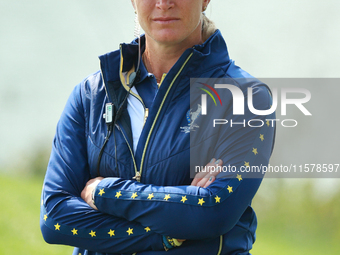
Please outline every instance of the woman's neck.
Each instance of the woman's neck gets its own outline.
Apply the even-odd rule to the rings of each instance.
[[[187,41],[182,41],[184,42],[173,44],[165,44],[159,43],[146,35],[146,48],[143,55],[143,60],[146,67],[149,72],[154,74],[159,83],[163,74],[168,72],[177,61],[184,52],[187,49],[194,46],[194,45],[202,43],[201,31],[197,36]]]

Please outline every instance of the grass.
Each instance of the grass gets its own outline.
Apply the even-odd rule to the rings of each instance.
[[[312,180],[289,180],[287,181],[277,180],[266,185],[264,180],[264,189],[261,189],[254,200],[253,206],[257,213],[258,219],[257,240],[252,251],[252,255],[265,255],[280,254],[301,255],[339,254],[340,250],[340,245],[339,241],[340,237],[340,193],[335,193],[331,196],[321,197],[317,198]],[[294,185],[289,185],[289,182],[294,183]]]
[[[0,220],[0,254],[14,254],[37,255],[41,254],[58,255],[63,255],[72,254],[72,247],[52,245],[45,243],[41,234],[39,225],[40,209],[40,197],[42,184],[42,180],[21,178],[20,177],[16,178],[1,175],[0,178],[1,209]]]

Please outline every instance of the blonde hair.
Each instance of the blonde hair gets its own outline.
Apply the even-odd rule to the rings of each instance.
[[[210,20],[210,19],[205,16],[207,15],[202,14],[202,39],[204,43],[212,34],[214,34],[217,29],[214,22]]]

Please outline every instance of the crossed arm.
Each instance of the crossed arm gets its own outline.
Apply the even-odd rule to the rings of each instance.
[[[111,215],[92,209],[81,197],[81,193],[90,177],[87,161],[87,156],[85,136],[85,125],[84,110],[82,106],[80,92],[80,86],[77,86],[70,97],[58,124],[48,167],[42,191],[40,224],[42,233],[44,238],[48,243],[68,245],[94,251],[109,253],[130,253],[149,250],[160,251],[164,250],[163,243],[163,235],[153,231],[138,222]]]
[[[42,195],[41,218],[41,227],[44,238],[49,243],[69,245],[100,252],[113,253],[130,253],[149,250],[163,250],[162,237],[166,235],[182,239],[202,239],[227,233],[236,223],[251,201],[261,181],[260,179],[247,179],[237,178],[215,179],[215,175],[204,178],[197,176],[193,181],[191,186],[166,187],[143,184],[134,181],[117,178],[106,178],[102,180],[93,180],[88,183],[90,177],[87,162],[84,109],[81,102],[80,87],[78,85],[69,99],[58,125]],[[226,149],[221,145],[226,142],[222,139],[216,146],[221,149],[217,151],[219,155],[226,155],[223,161],[239,166],[244,164],[243,159],[257,139],[258,133],[253,131],[242,136],[239,144]],[[271,153],[273,131],[269,130],[268,137],[260,154],[253,160],[252,164],[267,164]],[[95,204],[98,210],[90,207],[91,202],[89,198],[93,189],[95,193]],[[130,199],[135,192],[138,198]],[[147,198],[152,195],[156,197],[152,200]],[[105,193],[100,195],[102,189]],[[227,135],[224,139],[230,139]]]
[[[81,193],[81,198],[91,207],[96,210],[98,210],[94,203],[94,193],[97,186],[104,178],[102,177],[98,177],[88,181],[85,186]],[[194,186],[206,188],[212,183],[215,181],[216,177],[220,172],[220,171],[206,171],[208,172],[203,172],[197,173],[195,177],[191,183],[191,186]],[[206,167],[213,166],[220,167],[223,165],[223,161],[219,159],[217,161],[214,157],[206,166]],[[206,168],[208,169],[210,170],[210,168]]]
[[[94,203],[94,193],[98,184],[105,178],[101,177],[97,177],[97,178],[92,179],[87,182],[85,187],[81,193],[81,198],[92,208],[96,210],[98,210],[98,209]],[[193,186],[201,187],[206,188],[212,183],[215,181],[216,177],[220,172],[218,171],[211,171],[213,172],[207,171],[209,172],[201,172],[197,174],[196,175],[191,184]],[[221,159],[217,160],[214,158],[206,165],[207,169],[211,169],[208,167],[211,166],[222,167],[223,163]],[[185,241],[185,239],[177,239],[179,243],[181,243]]]

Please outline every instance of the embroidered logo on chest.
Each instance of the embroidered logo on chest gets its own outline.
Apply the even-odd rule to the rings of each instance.
[[[194,130],[200,127],[194,122],[198,119],[197,118],[201,115],[201,106],[202,105],[198,104],[196,112],[191,109],[187,112],[186,117],[186,118],[188,122],[188,126],[182,127],[179,128],[185,133],[190,133],[192,131],[196,131]]]

